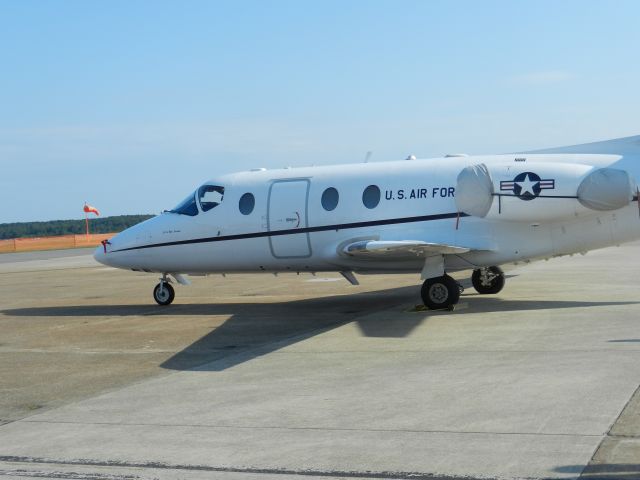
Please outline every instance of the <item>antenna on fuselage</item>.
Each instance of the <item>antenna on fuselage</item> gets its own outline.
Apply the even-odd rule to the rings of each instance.
[[[364,163],[368,163],[373,153],[372,151],[367,151],[365,157]]]

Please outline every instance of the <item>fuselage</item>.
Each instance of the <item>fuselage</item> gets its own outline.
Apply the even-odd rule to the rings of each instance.
[[[176,209],[166,212],[124,231],[95,251],[97,261],[119,268],[162,273],[194,273],[270,271],[297,271],[419,272],[425,263],[423,257],[375,258],[358,258],[343,254],[343,246],[359,240],[405,241],[410,240],[469,247],[468,253],[445,255],[445,267],[449,271],[482,267],[576,253],[629,241],[640,237],[639,205],[632,201],[620,208],[604,211],[584,209],[572,195],[547,195],[575,189],[573,185],[595,169],[608,168],[624,170],[635,183],[640,173],[636,156],[605,154],[511,154],[507,155],[473,156],[252,171],[222,176],[207,182]],[[463,169],[474,165],[485,165],[499,181],[497,189],[509,190],[509,195],[498,199],[492,207],[496,213],[483,218],[461,212],[456,202],[458,176]],[[531,189],[531,198],[524,198],[526,188]]]

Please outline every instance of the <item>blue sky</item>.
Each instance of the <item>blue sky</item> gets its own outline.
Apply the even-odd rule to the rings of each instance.
[[[372,161],[435,156],[449,152],[492,153],[585,142],[640,133],[640,65],[638,61],[640,2],[634,1],[303,1],[112,1],[108,2],[0,0],[0,222],[81,218],[85,199],[107,215],[159,212],[176,204],[200,183],[219,174],[251,168],[358,162],[373,150]]]

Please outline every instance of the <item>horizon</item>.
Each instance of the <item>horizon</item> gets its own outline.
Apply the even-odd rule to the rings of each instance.
[[[12,222],[6,222],[0,223],[0,226],[17,224],[28,223],[39,223],[62,222],[68,222],[73,221],[84,222],[84,217],[80,218],[64,218],[60,219],[40,220]],[[137,214],[126,214],[118,215],[118,214],[106,216],[93,217],[89,217],[90,224],[94,220],[111,218],[116,217],[143,216],[155,216],[155,214],[149,213],[139,213]]]
[[[409,1],[293,2],[289,1],[191,2],[187,5],[165,1],[87,3],[76,0],[51,4],[28,0],[1,4],[0,12],[5,20],[0,39],[7,48],[0,52],[4,75],[0,77],[0,163],[0,224],[83,219],[82,204],[87,201],[107,217],[171,209],[199,185],[215,176],[252,168],[359,163],[372,151],[371,161],[400,160],[411,154],[423,159],[451,153],[488,154],[578,144],[640,134],[638,126],[640,65],[633,61],[640,38],[635,20],[640,16],[640,3],[629,0],[611,3],[589,1],[517,3],[506,1],[471,2]]]

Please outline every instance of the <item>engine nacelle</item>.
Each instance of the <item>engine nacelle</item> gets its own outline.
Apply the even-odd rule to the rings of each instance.
[[[509,221],[534,222],[544,222],[565,219],[595,211],[608,211],[622,208],[631,202],[637,190],[627,171],[611,168],[601,168],[580,164],[548,163],[539,162],[524,165],[510,164],[487,165],[483,164],[473,165],[462,170],[458,176],[456,191],[456,203],[458,210],[472,216]]]

